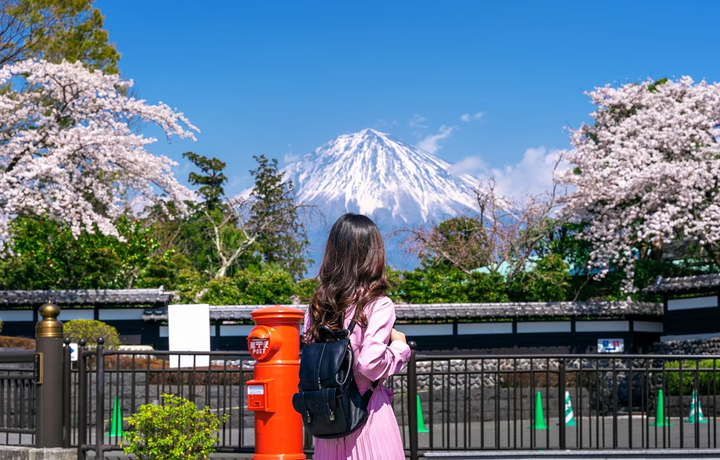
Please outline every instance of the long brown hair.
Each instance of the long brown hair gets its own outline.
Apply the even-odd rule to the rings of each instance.
[[[345,315],[349,307],[356,303],[359,320],[358,324],[362,327],[367,327],[367,320],[364,311],[366,305],[385,294],[388,287],[385,271],[385,250],[381,234],[372,220],[363,215],[347,213],[337,220],[330,231],[318,277],[319,285],[309,305],[310,313],[310,324],[303,339],[307,342],[320,340],[317,329],[322,323],[333,329],[342,329]]]

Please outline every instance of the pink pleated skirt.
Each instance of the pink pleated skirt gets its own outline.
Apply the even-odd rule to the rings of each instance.
[[[314,460],[405,460],[405,456],[399,429],[391,404],[392,393],[391,389],[383,388],[383,391],[375,390],[368,406],[369,417],[365,425],[353,433],[343,438],[335,439],[315,439]]]

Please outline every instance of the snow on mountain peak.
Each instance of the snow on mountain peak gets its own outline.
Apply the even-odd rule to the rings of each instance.
[[[431,219],[442,220],[476,204],[472,190],[478,181],[468,174],[454,175],[449,170],[451,165],[427,152],[405,143],[387,134],[371,129],[365,129],[357,133],[341,135],[283,169],[287,178],[292,179],[295,185],[297,202],[317,205],[331,221],[344,212],[356,212],[399,224],[420,223]]]

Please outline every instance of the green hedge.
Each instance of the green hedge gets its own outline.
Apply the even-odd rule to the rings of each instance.
[[[79,319],[65,322],[63,326],[64,336],[77,344],[82,339],[86,340],[88,349],[92,349],[96,347],[98,338],[103,337],[106,349],[119,349],[121,342],[117,330],[113,327],[100,321]]]
[[[715,365],[715,371],[712,370],[713,366],[713,359],[698,361],[682,361],[682,391],[684,395],[691,395],[695,388],[697,377],[700,393],[703,394],[713,393],[715,385],[720,390],[720,360],[716,360]],[[668,390],[671,395],[680,395],[680,383],[681,379],[680,364],[678,360],[665,363],[665,378]],[[675,369],[670,371],[666,369]],[[697,365],[698,371],[695,370]],[[709,371],[702,369],[710,369]]]

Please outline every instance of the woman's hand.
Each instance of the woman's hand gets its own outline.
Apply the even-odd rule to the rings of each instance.
[[[400,341],[404,343],[407,343],[406,339],[405,334],[402,333],[393,328],[391,332],[391,337],[390,335],[391,342],[394,341]]]

